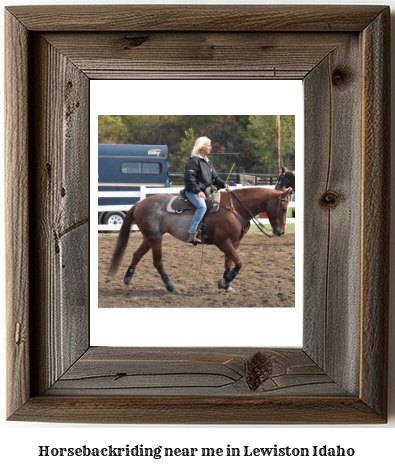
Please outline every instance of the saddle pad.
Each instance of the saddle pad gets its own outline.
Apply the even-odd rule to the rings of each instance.
[[[188,199],[185,199],[178,195],[172,197],[169,202],[167,206],[167,211],[171,213],[181,213],[185,211],[194,211],[195,207],[190,203]],[[207,209],[207,213],[215,212],[219,209],[220,199],[220,192],[216,190],[210,197],[206,199]]]

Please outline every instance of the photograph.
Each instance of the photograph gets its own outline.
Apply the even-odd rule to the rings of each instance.
[[[99,131],[98,148],[98,231],[99,308],[137,308],[142,307],[159,308],[264,307],[293,308],[295,304],[295,115],[227,116],[161,116],[99,115],[98,120]]]

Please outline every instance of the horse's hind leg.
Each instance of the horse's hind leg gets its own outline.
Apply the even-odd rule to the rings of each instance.
[[[162,241],[161,239],[151,243],[151,245],[153,256],[153,263],[155,267],[160,275],[163,282],[166,288],[169,292],[173,292],[175,289],[175,287],[165,272],[164,267],[162,261]]]
[[[149,251],[151,247],[149,243],[149,242],[144,239],[138,249],[134,252],[131,264],[128,268],[124,277],[124,281],[125,285],[129,285],[131,282],[137,265],[145,254]]]

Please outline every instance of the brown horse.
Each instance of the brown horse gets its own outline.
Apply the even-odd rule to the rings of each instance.
[[[227,289],[242,267],[242,261],[236,251],[244,234],[248,231],[250,220],[258,213],[266,210],[274,235],[280,236],[285,233],[286,221],[290,189],[283,191],[265,188],[244,188],[228,192],[221,192],[221,200],[219,210],[214,213],[206,214],[204,221],[206,237],[204,239],[204,244],[215,244],[225,255],[225,271],[222,278],[218,282],[218,288]],[[109,271],[110,274],[115,274],[127,245],[132,224],[136,224],[143,235],[143,241],[133,255],[132,261],[124,277],[124,283],[129,286],[137,265],[143,256],[151,249],[153,256],[153,263],[161,277],[167,290],[171,292],[176,289],[165,272],[162,260],[162,237],[166,232],[179,240],[187,243],[188,235],[188,230],[193,214],[192,210],[179,214],[167,212],[167,207],[172,195],[168,194],[157,194],[140,201],[131,208],[127,214],[121,228]]]
[[[279,190],[283,190],[288,188],[292,188],[295,193],[295,172],[287,169],[288,168],[282,167],[282,171],[278,178],[277,182],[275,186],[275,189]]]

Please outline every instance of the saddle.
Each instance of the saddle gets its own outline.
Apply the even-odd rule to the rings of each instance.
[[[185,190],[181,189],[179,195],[176,195],[171,198],[167,206],[167,211],[171,213],[175,213],[180,214],[186,211],[195,211],[196,209],[194,205],[188,200],[185,194]],[[220,203],[220,192],[216,190],[214,192],[210,193],[207,197],[205,201],[207,206],[206,214],[218,211]]]

